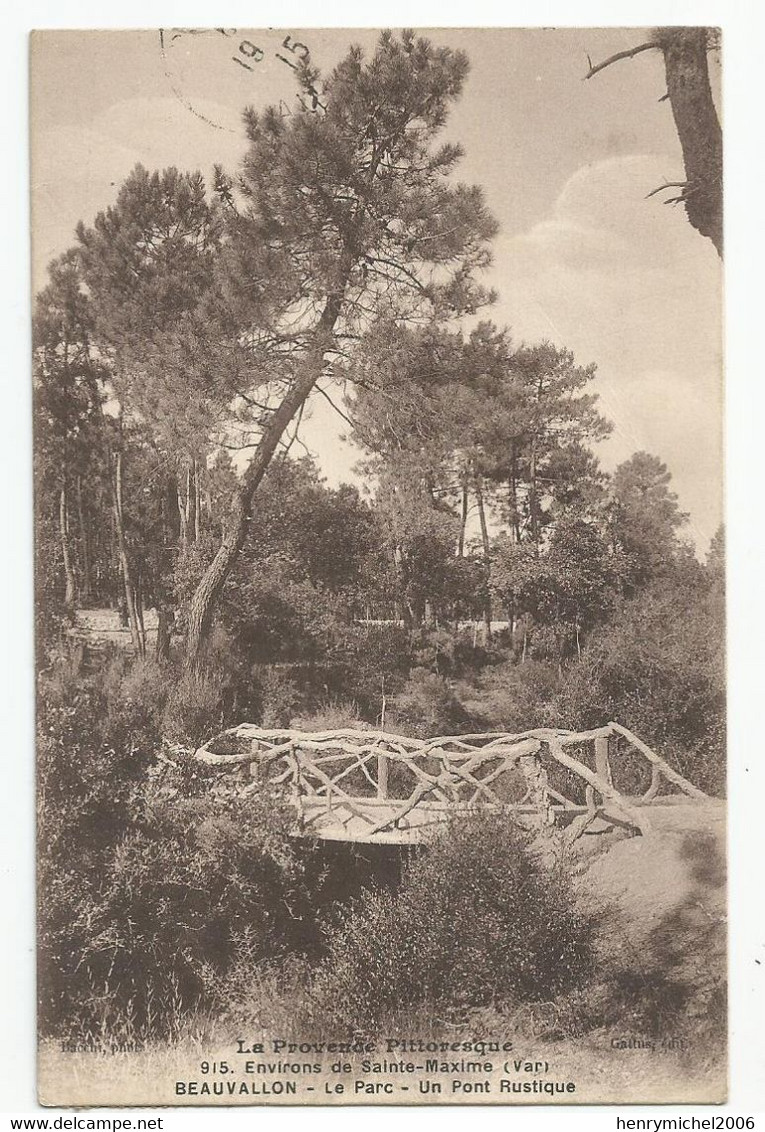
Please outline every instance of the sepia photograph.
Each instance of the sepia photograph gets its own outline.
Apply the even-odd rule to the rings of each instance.
[[[723,157],[721,96],[724,37],[716,26],[233,29],[35,30],[30,39],[37,861],[37,1081],[42,1106],[721,1104],[727,1099],[726,588],[723,482]]]

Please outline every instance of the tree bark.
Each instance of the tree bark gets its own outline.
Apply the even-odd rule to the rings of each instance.
[[[484,563],[486,571],[486,595],[484,605],[484,626],[485,644],[490,643],[492,636],[492,629],[491,625],[492,617],[491,596],[490,545],[486,517],[482,483],[480,475],[475,473],[475,489],[479,515]]]
[[[546,417],[544,402],[544,386],[545,374],[541,373],[537,381],[536,400],[537,410],[535,423],[531,438],[529,476],[529,514],[531,535],[535,553],[539,555],[540,543],[540,513],[538,487],[538,455],[540,435],[540,430],[544,428]]]
[[[664,58],[668,96],[683,155],[686,183],[678,200],[684,204],[689,222],[698,232],[712,241],[719,255],[723,254],[722,182],[723,174],[722,132],[712,96],[708,66],[708,29],[701,27],[668,28],[661,33],[660,41]]]
[[[134,588],[134,598],[136,619],[139,629],[140,638],[143,644],[143,655],[145,655],[145,647],[146,635],[144,619],[144,582],[143,573],[139,565]]]
[[[76,602],[77,592],[76,580],[73,568],[69,536],[68,504],[66,478],[65,478],[60,491],[59,504],[59,522],[65,580],[65,591],[64,604],[69,615],[73,614]]]
[[[508,482],[509,494],[510,516],[511,531],[513,540],[517,545],[520,541],[520,529],[517,494],[517,458],[514,441],[511,441],[510,468],[510,473]]]
[[[535,434],[531,442],[529,477],[529,514],[531,535],[533,544],[538,553],[539,547],[539,525],[537,483],[537,439]]]
[[[394,604],[394,619],[397,624],[407,624],[407,606],[405,600],[403,573],[403,557],[400,543],[396,540],[393,547],[393,556]]]
[[[142,633],[137,610],[135,589],[125,536],[122,494],[122,454],[118,451],[114,457],[113,469],[111,469],[111,478],[113,509],[118,557],[123,583],[126,609],[131,638],[136,654],[141,658],[145,657],[145,637]]]
[[[194,536],[194,541],[198,542],[200,537],[201,521],[201,499],[199,461],[195,459],[193,469],[194,495],[193,526]]]
[[[80,533],[81,559],[81,570],[82,582],[80,595],[82,604],[87,607],[91,601],[92,587],[90,544],[83,503],[82,492],[82,477],[78,475],[77,480],[77,498],[78,520]]]
[[[168,660],[170,655],[170,643],[171,639],[170,622],[167,611],[161,606],[158,609],[158,622],[156,646],[156,659],[161,662]]]
[[[405,567],[402,543],[400,537],[397,507],[397,488],[391,487],[390,506],[391,556],[393,570],[394,602],[394,619],[397,625],[402,624],[408,628],[410,624],[410,607],[406,599],[407,581],[405,577]]]
[[[466,470],[463,474],[461,497],[461,503],[460,526],[458,540],[457,557],[462,558],[464,554],[467,519],[468,515],[468,471]]]
[[[702,235],[710,239],[721,257],[723,253],[723,159],[721,127],[712,95],[707,58],[713,29],[702,27],[667,27],[657,29],[645,43],[626,51],[619,52],[596,65],[591,64],[587,79],[615,63],[649,50],[661,50],[664,59],[667,88],[666,97],[669,101],[682,151],[686,180],[684,184],[672,183],[658,187],[650,196],[670,188],[681,188],[680,194],[664,203],[683,203],[690,224]]]
[[[183,497],[180,479],[179,477],[176,482],[176,491],[179,521],[179,542],[181,549],[185,549],[188,544],[188,535],[187,504]]]

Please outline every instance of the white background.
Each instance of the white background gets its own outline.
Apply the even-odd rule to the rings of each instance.
[[[548,2],[392,3],[371,5],[284,3],[274,6],[218,0],[213,4],[133,1],[96,4],[92,0],[15,3],[0,26],[3,232],[0,377],[0,746],[2,851],[0,907],[5,911],[0,928],[0,1113],[57,1115],[57,1110],[38,1110],[34,1090],[34,872],[31,457],[27,71],[28,33],[34,27],[281,26],[651,26],[667,24],[721,25],[724,31],[724,124],[726,155],[726,477],[729,597],[730,959],[730,1101],[723,1109],[636,1108],[326,1109],[163,1109],[165,1129],[282,1127],[309,1122],[313,1129],[431,1123],[455,1128],[466,1120],[488,1127],[592,1129],[616,1127],[616,1117],[755,1114],[765,1123],[765,779],[763,771],[761,704],[765,697],[763,650],[765,627],[761,563],[765,560],[762,495],[764,474],[762,327],[763,195],[762,71],[765,67],[765,20],[758,0],[720,2]]]

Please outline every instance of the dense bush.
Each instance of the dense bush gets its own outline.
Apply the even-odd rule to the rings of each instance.
[[[292,718],[304,698],[296,682],[289,674],[289,670],[266,666],[257,666],[253,672],[259,700],[259,720],[263,727],[283,728],[290,726]]]
[[[393,1012],[426,1003],[432,1008],[459,1010],[489,1004],[549,1001],[582,981],[592,965],[592,926],[573,910],[564,879],[540,866],[529,851],[523,835],[502,816],[485,815],[457,823],[408,865],[398,891],[381,888],[367,890],[327,932],[329,958],[316,975],[317,1016],[334,1019],[340,1026],[368,1028]]]
[[[337,665],[337,680],[334,690],[339,696],[353,700],[358,706],[361,717],[373,723],[379,721],[384,703],[401,690],[406,682],[412,662],[411,640],[407,631],[396,625],[357,625],[346,625],[336,634],[333,644],[333,655]]]
[[[470,719],[446,678],[422,668],[414,668],[406,684],[392,701],[386,716],[386,728],[416,737],[425,738],[464,731]]]
[[[329,696],[317,703],[311,711],[293,717],[292,726],[299,730],[311,732],[344,729],[362,730],[371,729],[372,725],[360,719],[358,705],[353,701],[334,696]]]
[[[555,662],[531,659],[494,665],[456,682],[455,692],[477,729],[517,731],[536,726],[556,726],[583,730],[616,720],[631,728],[695,783],[712,794],[725,793],[725,732],[724,603],[720,581],[695,563],[620,605],[617,617],[590,633],[581,655],[559,668]],[[631,793],[641,784],[624,780],[619,787]]]
[[[660,589],[648,591],[627,603],[619,620],[594,633],[579,663],[570,667],[550,709],[552,721],[572,728],[597,726],[612,718],[620,721],[653,745],[699,787],[713,794],[725,793],[725,731],[724,610],[720,593]]]
[[[225,715],[224,702],[224,680],[220,673],[210,669],[199,672],[179,672],[168,695],[161,722],[162,734],[171,741],[195,746],[223,727]]]
[[[182,768],[159,771],[155,759],[157,743],[137,709],[107,699],[102,689],[82,681],[76,694],[60,676],[41,686],[39,724],[39,885],[40,1031],[62,1035],[172,1035],[191,1010],[216,1006],[227,969],[241,960],[241,940],[246,940],[250,961],[304,946],[307,923],[303,871],[288,834],[293,814],[275,798],[236,800],[200,788],[195,776]]]
[[[561,683],[561,677],[556,666],[535,660],[528,660],[524,663],[507,662],[487,669],[475,675],[473,679],[457,682],[457,692],[476,729],[518,731],[546,724],[550,715],[550,706]]]

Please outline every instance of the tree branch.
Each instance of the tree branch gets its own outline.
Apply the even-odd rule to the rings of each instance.
[[[295,421],[294,430],[291,437],[288,437],[286,444],[282,444],[282,454],[286,457],[289,453],[293,445],[297,441],[301,444],[308,455],[312,455],[304,444],[298,440],[298,435],[304,412],[305,406],[305,400],[300,406]]]
[[[316,389],[328,402],[331,406],[347,423],[353,427],[353,422],[334,402],[326,391],[317,384]]]
[[[424,285],[416,275],[398,262],[384,257],[376,256],[368,256],[367,261],[370,265],[378,263],[384,264],[391,267],[402,274],[410,280],[416,289],[421,292],[425,291]],[[391,278],[383,273],[377,273],[382,275],[386,278]]]
[[[665,182],[664,184],[659,186],[647,194],[645,199],[648,199],[669,188],[679,188],[683,189],[686,188],[687,182]]]
[[[268,412],[272,412],[274,407],[260,402],[251,397],[239,390],[235,395],[245,401],[248,406],[256,408],[261,411]]]
[[[660,45],[653,41],[648,41],[634,48],[617,53],[609,57],[597,65],[593,65],[592,61],[589,55],[587,57],[590,70],[584,77],[585,81],[589,79],[615,62],[625,59],[631,58],[640,53],[652,49],[657,49]]]

